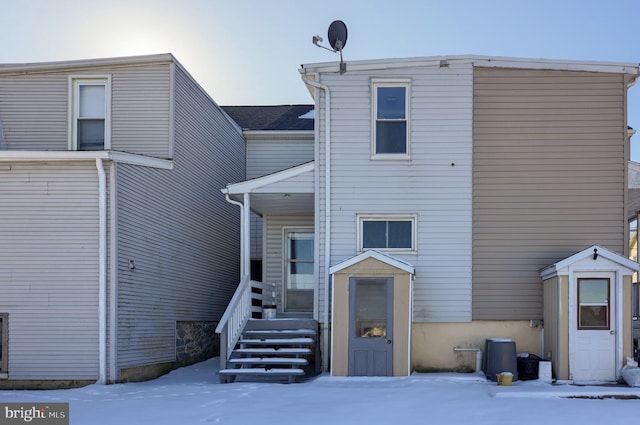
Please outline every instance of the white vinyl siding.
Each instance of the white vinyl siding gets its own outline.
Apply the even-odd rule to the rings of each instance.
[[[290,168],[314,160],[314,146],[313,131],[309,131],[309,135],[292,140],[287,139],[265,140],[249,138],[246,144],[247,156],[246,160],[247,168],[247,179],[260,177]],[[251,258],[258,259],[263,257],[262,240],[263,226],[262,219],[254,213],[251,213]]]
[[[344,75],[322,74],[320,81],[331,88],[331,195],[331,257],[328,265],[334,265],[357,254],[357,213],[408,215],[418,213],[416,243],[416,253],[395,255],[416,267],[413,314],[416,322],[457,322],[471,320],[471,250],[472,68],[470,64],[453,64],[448,68],[430,67],[367,71],[350,71]],[[371,161],[371,74],[381,79],[411,79],[410,116],[411,161]],[[317,163],[319,174],[319,223],[318,227],[321,289],[319,297],[322,313],[327,271],[324,267],[324,196],[325,166]],[[320,133],[320,155],[324,159],[324,94],[320,91],[316,103],[319,109],[316,120]]]
[[[9,313],[9,379],[63,379],[93,380],[98,378],[98,181],[95,162],[48,164],[40,163],[0,163],[0,283],[0,312]]]
[[[605,73],[477,68],[474,77],[474,187],[473,292],[474,320],[524,320],[540,318],[542,314],[542,288],[540,284],[539,269],[596,243],[618,252],[625,252],[625,166],[628,155],[624,102],[626,89],[623,75]]]
[[[284,242],[285,229],[296,229],[313,228],[314,218],[312,215],[308,216],[289,216],[270,215],[265,218],[265,238],[267,249],[263,273],[265,277],[265,282],[276,283],[276,303],[278,307],[278,311],[282,311],[283,301],[283,296],[282,292],[283,288],[285,267],[285,261]]]
[[[314,147],[313,132],[309,132],[309,137],[293,140],[247,140],[247,179],[260,177],[290,168],[314,160]]]
[[[230,181],[243,181],[245,177],[244,160],[244,141],[239,131],[228,121],[215,104],[181,68],[175,67],[175,109],[174,170],[162,170],[119,164],[117,170],[118,294],[119,325],[118,330],[118,367],[123,368],[175,361],[176,321],[218,321],[239,282],[239,209],[226,201],[220,190]],[[135,260],[135,270],[129,269],[129,260]]]

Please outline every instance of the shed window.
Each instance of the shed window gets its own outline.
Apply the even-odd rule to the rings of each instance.
[[[609,296],[610,284],[609,279],[601,278],[587,278],[583,279],[578,279],[578,329],[583,330],[608,330],[610,326],[609,322],[610,318],[609,311],[610,311]]]

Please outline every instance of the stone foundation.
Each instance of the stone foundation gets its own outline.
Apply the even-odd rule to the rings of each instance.
[[[200,362],[220,354],[219,345],[220,344],[219,335],[215,333],[217,322],[178,321],[176,324],[176,357],[175,366],[176,368],[189,365]]]

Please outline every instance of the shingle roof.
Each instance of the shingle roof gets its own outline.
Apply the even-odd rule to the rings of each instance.
[[[222,109],[245,130],[314,130],[314,118],[299,118],[314,109],[314,105],[279,105],[277,106],[222,106]]]

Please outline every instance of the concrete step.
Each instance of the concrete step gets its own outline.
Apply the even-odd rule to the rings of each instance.
[[[276,346],[303,345],[313,345],[316,341],[312,338],[266,338],[254,339],[248,338],[250,339],[242,339],[238,341],[238,344],[243,345],[253,345]]]
[[[307,348],[273,347],[259,347],[257,348],[245,348],[235,349],[234,352],[235,354],[246,355],[275,355],[280,356],[289,355],[293,356],[298,355],[311,355],[311,349]]]
[[[233,358],[228,360],[227,363],[231,364],[244,365],[292,365],[304,366],[308,364],[308,360],[303,358],[285,357],[248,357],[244,358]]]

